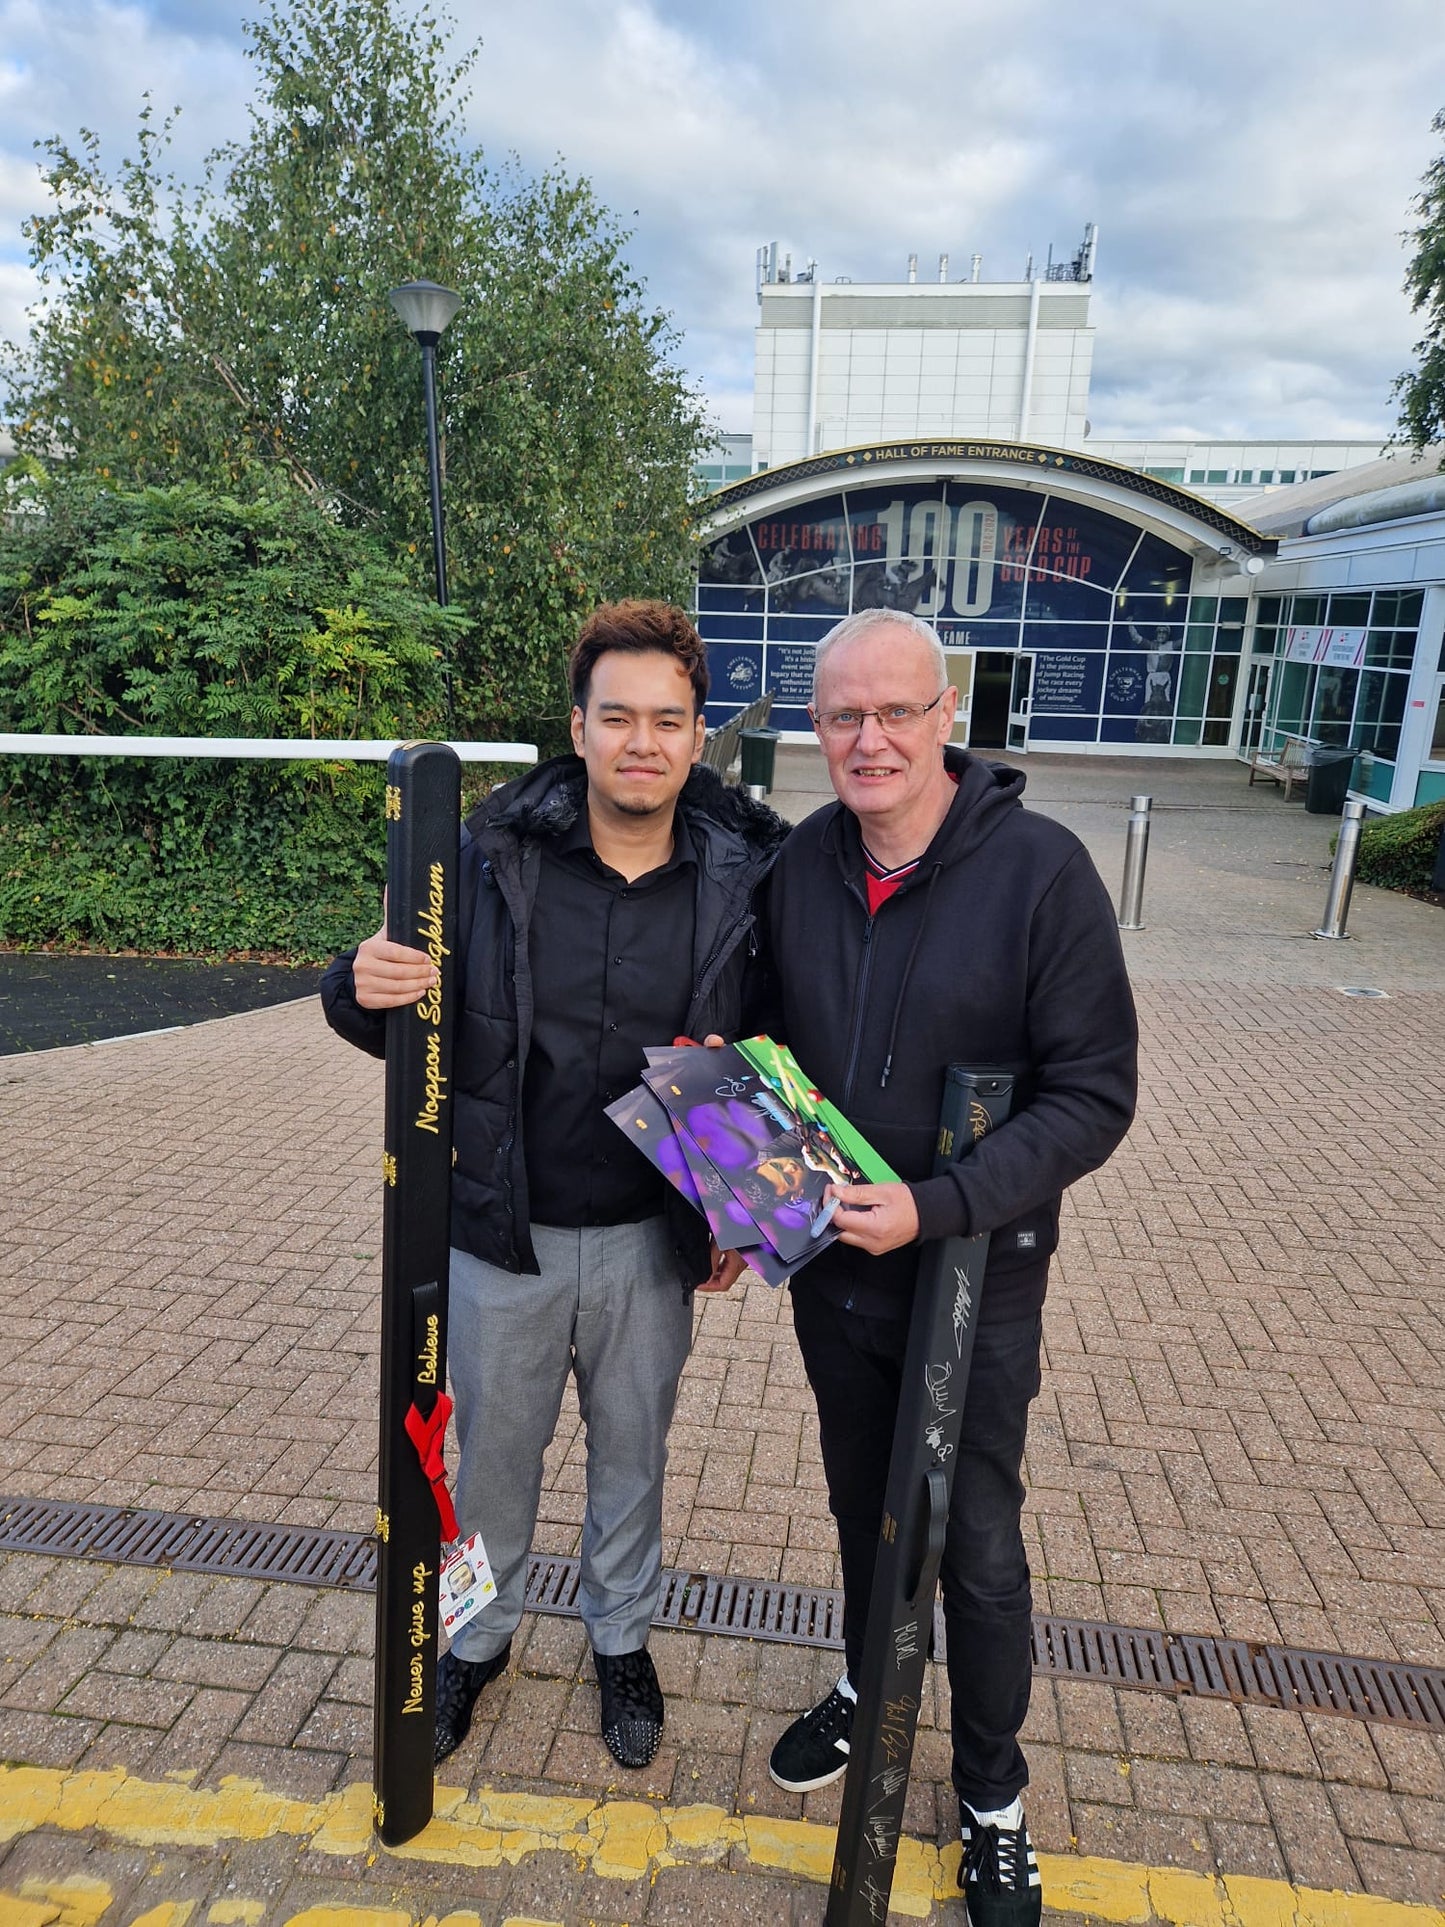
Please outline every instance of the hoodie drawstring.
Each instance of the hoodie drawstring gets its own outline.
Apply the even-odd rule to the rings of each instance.
[[[880,1079],[880,1089],[886,1087],[889,1078],[897,1033],[908,984],[928,919],[932,895],[943,865],[937,861],[932,867],[924,899],[922,914],[906,962],[900,985]]]

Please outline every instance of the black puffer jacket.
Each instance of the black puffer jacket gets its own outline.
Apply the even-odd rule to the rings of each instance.
[[[770,948],[781,985],[782,1029],[798,1061],[914,1189],[923,1240],[954,1234],[992,1233],[979,1317],[987,1322],[1029,1314],[1042,1303],[1063,1188],[1107,1159],[1130,1126],[1136,1093],[1136,1022],[1113,909],[1087,852],[1070,830],[1019,805],[1024,775],[949,747],[944,760],[959,782],[951,808],[916,870],[870,918],[858,820],[838,803],[819,810],[793,832],[768,881]],[[1012,1117],[939,1178],[930,1175],[947,1065],[1008,1069],[1016,1079]],[[918,1266],[916,1246],[877,1258],[838,1243],[799,1273],[794,1289],[815,1289],[863,1313],[906,1315]]]
[[[565,755],[494,791],[466,820],[461,848],[453,1086],[455,1106],[451,1236],[453,1244],[505,1270],[537,1272],[530,1231],[520,1098],[532,1030],[533,994],[527,939],[540,874],[542,842],[569,830],[585,805],[586,773],[581,759]],[[782,819],[702,766],[693,769],[680,800],[697,860],[694,967],[686,1034],[700,1039],[710,1031],[733,1037],[746,1028],[744,980],[755,948],[751,897],[788,830]],[[361,1009],[354,995],[353,951],[333,961],[320,988],[327,1020],[342,1037],[377,1056],[385,1055],[385,1012]],[[694,1285],[708,1274],[708,1233],[701,1217],[669,1189],[668,1210],[683,1280]]]

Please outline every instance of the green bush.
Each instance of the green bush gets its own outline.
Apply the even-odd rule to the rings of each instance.
[[[19,489],[0,533],[0,731],[76,734],[381,738],[435,734],[442,728],[441,657],[454,648],[463,622],[414,591],[371,538],[340,526],[305,492],[283,483],[247,502],[189,486],[126,492],[70,483]],[[0,761],[0,942],[197,953],[277,952],[297,958],[324,956],[374,927],[384,867],[381,764],[14,756]]]
[[[1362,831],[1356,874],[1360,881],[1407,892],[1428,892],[1445,818],[1445,799],[1381,818],[1366,825]]]

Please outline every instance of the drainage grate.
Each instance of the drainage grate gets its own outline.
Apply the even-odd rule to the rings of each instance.
[[[330,1588],[370,1589],[375,1583],[374,1541],[367,1535],[126,1508],[0,1498],[0,1550],[95,1558],[112,1562],[286,1581]]]
[[[1108,1684],[1416,1726],[1445,1732],[1445,1669],[1236,1640],[1039,1616],[1032,1627],[1034,1672],[1059,1677],[1095,1679]]]
[[[1037,1674],[1122,1687],[1378,1721],[1445,1732],[1445,1669],[1235,1640],[1039,1615],[1032,1626],[1033,1667]],[[375,1542],[368,1535],[96,1505],[0,1498],[0,1552],[30,1552],[357,1590],[375,1588]],[[841,1650],[843,1606],[841,1591],[668,1569],[654,1624],[679,1630]],[[574,1557],[533,1554],[527,1567],[526,1606],[531,1611],[576,1617],[581,1563]],[[935,1612],[935,1650],[943,1652],[942,1612]]]
[[[668,1569],[664,1571],[662,1593],[652,1622],[661,1627],[842,1650],[842,1591]],[[529,1563],[526,1596],[527,1607],[534,1611],[576,1615],[581,1562],[572,1557],[534,1555]]]
[[[1371,999],[1381,999],[1388,1000],[1390,994],[1380,988],[1365,986],[1337,986],[1338,993],[1352,998]]]

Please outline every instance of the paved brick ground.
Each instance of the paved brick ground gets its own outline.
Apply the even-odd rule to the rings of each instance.
[[[1359,889],[1347,946],[1308,941],[1322,906],[1329,823],[1246,785],[1237,766],[1184,764],[1149,771],[1159,808],[1142,931],[1127,938],[1145,1033],[1145,1101],[1126,1149],[1072,1193],[1046,1319],[1047,1376],[1030,1437],[1027,1527],[1040,1605],[1059,1612],[1445,1664],[1445,1275],[1445,949],[1439,910]],[[373,1515],[380,1068],[330,1038],[313,1007],[299,1004],[162,1036],[0,1061],[0,1118],[10,1166],[0,1241],[0,1490],[365,1529]],[[0,1564],[0,1748],[7,1759],[63,1768],[123,1765],[151,1782],[238,1774],[308,1801],[369,1775],[369,1599],[15,1556]],[[1044,1849],[1281,1878],[1439,1904],[1445,1888],[1445,1741],[1378,1726],[1039,1681],[1030,1720],[1031,1822]],[[669,1697],[668,1740],[647,1775],[619,1777],[597,1735],[595,1693],[579,1627],[537,1620],[445,1778],[457,1786],[580,1792],[829,1820],[837,1790],[802,1801],[771,1787],[764,1760],[781,1721],[829,1682],[828,1655],[668,1634],[655,1647]],[[838,1583],[813,1421],[783,1298],[757,1284],[704,1308],[673,1434],[665,1551],[669,1563],[804,1582]],[[819,1891],[729,1864],[677,1869],[629,1890],[554,1854],[461,1876],[338,1865],[276,1845],[230,1852],[229,1891],[263,1892],[278,1919],[340,1891],[480,1908],[484,1919],[817,1919]],[[1138,765],[1030,759],[1030,796],[1085,834],[1112,883]],[[0,1856],[0,1895],[42,1870],[85,1868],[128,1895],[147,1870],[146,1852],[93,1837],[29,1834]],[[538,1543],[572,1552],[582,1517],[582,1439],[570,1404],[550,1451]],[[928,1840],[951,1832],[943,1708],[933,1704],[920,1740],[908,1828]],[[818,761],[784,759],[792,814],[822,799]],[[175,1850],[166,1897],[205,1890],[204,1859]],[[1334,985],[1375,983],[1388,1000],[1347,1000]]]

